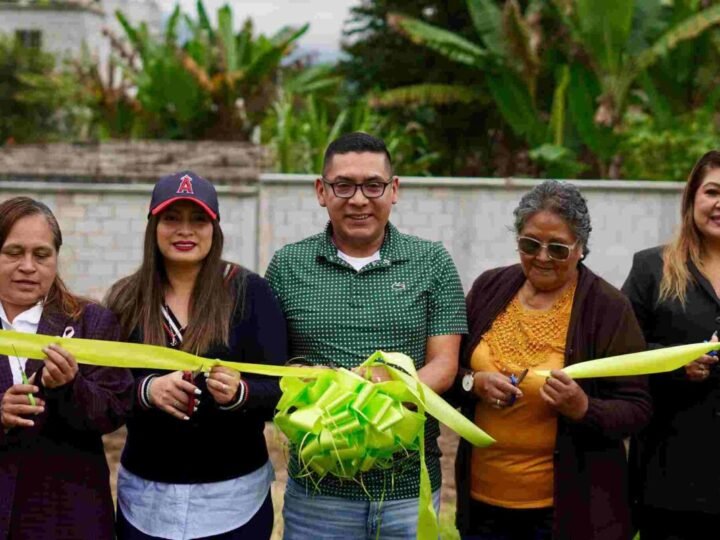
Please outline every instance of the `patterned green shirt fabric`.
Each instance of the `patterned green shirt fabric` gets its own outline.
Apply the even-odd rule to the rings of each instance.
[[[266,277],[279,299],[288,324],[290,356],[303,358],[313,364],[336,365],[348,368],[356,367],[375,351],[402,352],[413,359],[418,370],[424,365],[428,336],[468,333],[462,285],[452,259],[441,243],[429,241],[400,233],[392,224],[388,224],[379,259],[357,271],[339,257],[331,238],[332,229],[329,223],[324,232],[283,248],[276,253],[267,270]],[[328,476],[318,483],[318,478],[301,475],[296,456],[291,452],[289,474],[312,493],[317,487],[322,494],[356,500],[393,500],[418,497],[420,462],[416,453],[398,458],[391,469],[370,471],[361,475],[360,481],[344,481]],[[426,457],[433,490],[439,489],[441,483],[440,452],[437,442],[439,427],[436,419],[428,418],[425,439]]]

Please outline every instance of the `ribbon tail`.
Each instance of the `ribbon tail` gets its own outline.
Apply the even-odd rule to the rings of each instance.
[[[439,529],[437,517],[433,503],[431,483],[425,457],[425,430],[423,425],[419,435],[420,478],[418,505],[418,511],[417,540],[437,540],[439,537]]]
[[[673,371],[691,362],[697,358],[711,351],[720,349],[720,343],[700,343],[670,347],[622,355],[577,363],[562,369],[566,374],[575,379],[584,378],[646,375]],[[546,370],[536,370],[537,374],[542,377],[547,377],[551,374]]]

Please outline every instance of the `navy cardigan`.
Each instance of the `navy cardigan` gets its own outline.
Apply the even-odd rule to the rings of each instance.
[[[248,385],[248,397],[241,408],[230,411],[220,409],[207,390],[205,376],[199,375],[193,383],[202,390],[201,402],[196,413],[187,421],[179,420],[156,408],[147,410],[136,403],[134,412],[128,421],[128,436],[121,460],[122,465],[130,472],[147,480],[169,483],[201,483],[223,481],[250,473],[262,466],[269,459],[263,433],[265,420],[271,418],[280,395],[277,379],[243,374],[243,379]],[[240,287],[236,278],[231,294],[244,295],[244,302],[239,302],[231,324],[228,346],[221,344],[215,346],[201,356],[232,361],[282,365],[287,361],[286,325],[281,309],[266,280],[254,273],[241,271],[245,278],[244,286]],[[149,370],[133,370],[137,383],[153,372]],[[131,336],[130,341],[142,341],[138,331]]]

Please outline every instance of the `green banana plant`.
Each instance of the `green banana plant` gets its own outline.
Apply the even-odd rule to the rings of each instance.
[[[317,174],[321,171],[325,149],[329,143],[343,133],[361,131],[377,134],[384,140],[394,159],[394,167],[403,174],[416,175],[429,175],[431,167],[442,157],[437,153],[429,150],[429,142],[418,125],[397,126],[389,124],[386,119],[379,115],[366,99],[348,105],[335,103],[322,93],[326,88],[324,83],[319,85],[321,89],[309,91],[303,95],[291,93],[290,88],[298,88],[297,81],[290,79],[263,125],[263,142],[271,148],[276,171],[286,173],[306,173]]]
[[[291,52],[296,42],[308,29],[308,24],[298,28],[285,27],[272,36],[256,35],[249,19],[237,33],[233,27],[233,12],[228,4],[217,10],[217,25],[213,27],[202,0],[197,0],[197,18],[182,13],[179,6],[170,15],[162,38],[151,35],[145,24],[132,25],[120,11],[116,14],[131,49],[131,54],[118,54],[125,78],[131,81],[135,95],[131,98],[137,107],[136,124],[132,130],[132,135],[177,139],[193,139],[248,140],[278,97],[277,78],[282,60]],[[117,53],[121,53],[119,40],[113,40],[112,44]],[[188,36],[181,42],[178,37],[181,33]]]
[[[693,13],[669,26],[651,43],[642,42],[638,35],[646,32],[648,24],[654,20],[646,15],[638,18],[638,11],[648,11],[650,2],[646,0],[602,0],[602,9],[598,9],[598,0],[578,0],[571,2],[564,0],[553,0],[565,24],[569,29],[574,39],[590,58],[589,67],[599,82],[601,91],[594,117],[595,124],[614,128],[620,125],[626,108],[630,91],[647,70],[683,42],[697,37],[720,22],[720,5],[711,6]]]
[[[478,42],[472,42],[454,33],[413,18],[394,13],[389,19],[390,25],[413,42],[423,44],[450,59],[486,73],[484,89],[458,85],[421,84],[392,89],[372,97],[372,104],[379,107],[393,107],[417,104],[442,105],[452,103],[492,101],[513,133],[527,142],[536,161],[542,165],[546,174],[578,172],[583,168],[576,161],[572,150],[564,145],[566,122],[566,105],[569,82],[569,72],[567,66],[561,68],[557,73],[545,75],[556,80],[556,86],[548,109],[538,103],[537,88],[543,68],[539,52],[541,41],[537,26],[541,2],[531,1],[523,13],[517,0],[506,0],[501,9],[494,0],[467,0],[467,6],[478,36]]]
[[[421,103],[435,105],[480,100],[486,91],[512,132],[527,143],[532,157],[544,164],[546,174],[559,163],[567,170],[575,168],[572,162],[573,150],[581,144],[594,153],[601,176],[617,177],[616,159],[622,136],[620,132],[631,91],[644,86],[647,98],[658,111],[662,105],[661,94],[643,77],[648,70],[681,44],[694,39],[720,22],[720,6],[716,5],[702,9],[696,0],[678,0],[669,7],[653,0],[552,0],[553,16],[558,17],[571,38],[568,43],[557,46],[552,59],[560,64],[560,69],[540,57],[541,33],[538,29],[539,17],[550,9],[547,2],[530,1],[523,13],[517,0],[507,0],[500,6],[494,0],[467,0],[467,7],[478,36],[477,43],[419,20],[396,14],[389,18],[389,23],[404,36],[470,68],[480,70],[485,76],[485,88],[473,88],[456,85],[416,85],[389,90],[373,98],[374,105],[390,107]],[[555,81],[551,102],[544,101],[537,90],[540,79]],[[673,8],[675,16],[681,12],[675,4],[694,4],[682,16],[666,17],[667,10]]]

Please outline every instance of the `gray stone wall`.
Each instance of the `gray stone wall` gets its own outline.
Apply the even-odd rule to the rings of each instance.
[[[74,291],[100,298],[111,283],[136,269],[140,261],[151,183],[75,182],[0,180],[0,200],[21,194],[35,197],[47,203],[58,217],[65,239],[61,255],[61,272]],[[481,271],[517,261],[511,227],[513,210],[522,194],[536,182],[532,180],[464,179],[405,179],[401,181],[400,200],[393,210],[392,221],[404,232],[443,242],[455,261],[466,290]],[[322,230],[327,220],[326,211],[318,205],[314,195],[313,178],[308,176],[266,174],[256,183],[219,185],[221,221],[226,241],[225,257],[263,273],[274,251],[285,245]],[[593,228],[587,265],[616,285],[621,285],[629,269],[634,251],[668,241],[677,223],[682,183],[586,181],[579,184],[589,202]]]

